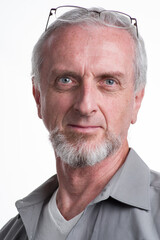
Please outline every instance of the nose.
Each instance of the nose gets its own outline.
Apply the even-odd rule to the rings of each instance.
[[[92,84],[83,84],[79,90],[75,100],[74,109],[74,110],[82,116],[90,116],[94,114],[98,111],[97,98],[97,92],[96,87],[91,85]]]

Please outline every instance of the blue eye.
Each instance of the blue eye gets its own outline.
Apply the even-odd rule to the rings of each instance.
[[[72,82],[70,78],[64,77],[63,77],[59,79],[60,82],[64,84],[71,83]]]
[[[115,83],[115,81],[111,79],[106,79],[105,82],[107,85],[114,85]]]

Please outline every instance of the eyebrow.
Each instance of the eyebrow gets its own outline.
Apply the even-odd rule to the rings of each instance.
[[[120,79],[124,79],[125,77],[123,73],[119,71],[111,71],[102,73],[101,74],[97,76],[100,77],[104,78],[107,77],[114,77]]]
[[[62,70],[58,69],[59,70],[53,69],[55,70],[52,70],[50,75],[49,76],[49,80],[51,78],[52,80],[52,76],[67,76],[65,77],[69,76],[73,77],[77,79],[81,79],[81,76],[75,72],[73,71],[66,70]]]

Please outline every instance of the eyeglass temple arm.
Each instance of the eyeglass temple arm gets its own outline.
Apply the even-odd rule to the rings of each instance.
[[[131,18],[132,21],[134,21],[134,25],[136,28],[137,34],[137,38],[139,36],[138,29],[137,19],[135,18]]]
[[[47,30],[50,17],[53,15],[52,11],[56,11],[56,9],[54,8],[52,8],[49,13],[49,15],[47,19],[47,22],[45,28],[45,32]]]

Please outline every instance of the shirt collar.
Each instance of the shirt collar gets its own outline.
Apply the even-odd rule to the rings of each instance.
[[[136,153],[133,149],[130,149],[130,150],[125,162],[122,166],[117,172],[106,186],[99,196],[96,197],[94,201],[93,200],[91,204],[105,200],[111,197],[119,201],[132,206],[146,210],[150,210],[150,200],[149,196],[150,182],[150,171],[148,167],[147,166]]]
[[[25,226],[28,237],[30,240],[34,239],[35,234],[38,222],[41,212],[43,206],[46,201],[49,200],[53,193],[57,188],[58,186],[58,182],[56,174],[55,176],[54,176],[48,180],[38,188],[31,193],[26,197],[21,200],[17,201],[16,204],[17,209],[19,212],[23,222]]]

